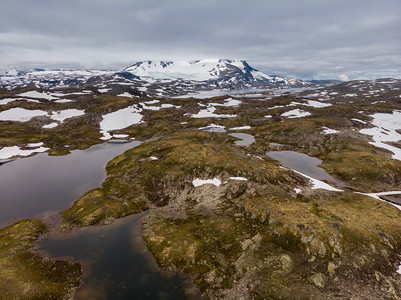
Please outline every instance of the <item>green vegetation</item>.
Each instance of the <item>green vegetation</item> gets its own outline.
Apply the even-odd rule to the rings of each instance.
[[[377,192],[389,190],[399,190],[401,187],[401,162],[396,160],[391,159],[381,155],[367,152],[355,152],[328,153],[321,155],[320,158],[324,161],[321,166],[327,170],[330,173],[351,185],[357,187],[362,190],[368,192]]]
[[[274,122],[256,127],[251,131],[256,137],[257,143],[251,146],[254,150],[262,153],[268,150],[276,150],[268,144],[272,142],[283,145],[281,149],[302,152],[309,155],[317,157],[323,161],[321,166],[332,175],[352,186],[363,191],[375,191],[396,190],[401,187],[401,162],[389,158],[390,154],[387,150],[374,147],[368,143],[368,137],[352,130],[353,123],[349,119],[355,117],[352,106],[348,107],[343,105],[337,106],[319,109],[317,114],[310,117],[297,119],[288,119],[283,122]],[[326,135],[322,133],[323,127],[339,130],[338,134]]]
[[[260,159],[241,148],[233,146],[232,141],[227,135],[197,131],[184,131],[149,142],[132,149],[110,161],[107,167],[108,176],[101,188],[90,191],[76,202],[72,208],[63,213],[65,224],[83,226],[109,222],[114,218],[145,209],[151,208],[144,225],[144,235],[150,249],[161,266],[171,269],[183,271],[193,276],[196,284],[210,297],[224,298],[228,295],[244,295],[248,298],[289,298],[297,292],[301,298],[333,298],[337,295],[356,295],[356,290],[365,295],[383,295],[374,288],[399,289],[396,279],[392,279],[398,264],[397,256],[401,246],[401,240],[394,238],[401,235],[400,219],[401,213],[390,204],[349,192],[339,193],[308,190],[305,179],[290,171],[279,168],[275,162],[267,159]],[[220,187],[206,186],[194,188],[191,183],[194,178],[208,178],[219,177],[223,183]],[[298,196],[293,191],[294,187],[303,187],[307,192]],[[248,181],[226,180],[233,176],[246,177]],[[365,286],[360,284],[361,280],[368,280],[372,284]],[[382,276],[380,281],[376,280],[376,274]]]
[[[240,149],[231,145],[227,136],[199,131],[190,131],[174,134],[153,142],[145,143],[124,153],[110,161],[107,166],[107,177],[101,187],[90,191],[74,203],[71,208],[62,213],[66,223],[84,226],[110,222],[113,219],[145,210],[150,206],[164,206],[176,191],[185,189],[195,177],[210,177],[217,176],[224,172],[233,176],[243,176],[255,179],[262,183],[274,183],[292,180],[293,184],[306,182],[303,178],[295,174],[290,177],[289,172],[278,168],[275,164],[260,161],[256,157],[250,158]]]
[[[0,229],[0,298],[5,299],[64,299],[73,295],[75,288],[78,287],[81,272],[80,265],[76,263],[72,264],[65,261],[55,261],[42,258],[32,252],[32,246],[39,236],[43,234],[47,231],[47,226],[40,221],[31,219],[20,221],[7,227]]]
[[[299,95],[283,95],[264,101],[244,97],[239,107],[216,106],[216,113],[237,115],[228,119],[205,118],[198,119],[189,117],[211,103],[223,103],[227,96],[208,99],[170,99],[165,101],[182,107],[143,112],[143,122],[114,132],[128,134],[144,143],[111,160],[106,167],[107,177],[101,186],[86,193],[63,213],[63,228],[107,224],[118,218],[148,210],[143,226],[145,240],[160,265],[171,270],[179,270],[191,275],[204,294],[214,299],[319,299],[354,298],[391,299],[401,294],[401,283],[396,273],[400,260],[401,240],[400,211],[388,203],[355,193],[349,189],[339,193],[311,189],[306,179],[265,156],[266,151],[279,149],[297,151],[322,159],[322,168],[362,193],[401,189],[401,162],[391,159],[388,151],[369,145],[369,137],[358,131],[369,126],[370,114],[399,109],[399,92],[383,91],[388,100],[379,102],[345,83],[327,89],[327,93],[335,92],[327,101],[331,106],[318,108],[302,105],[306,99],[316,100],[309,91]],[[100,142],[99,125],[101,115],[148,100],[95,93],[75,98],[75,104],[55,104],[50,109],[72,107],[85,110],[85,116],[68,120],[54,129],[41,129],[49,120],[37,118],[26,123],[0,122],[0,146],[43,141],[53,155],[67,154],[70,149],[82,149]],[[255,136],[256,142],[248,147],[238,147],[227,133],[211,133],[198,130],[212,123],[230,128],[247,125],[252,126],[247,132]],[[20,235],[14,239],[26,243],[23,253],[28,253],[33,242],[45,228],[31,220],[27,224],[29,240]],[[79,266],[47,261],[30,254],[37,265],[59,263],[62,272],[71,272],[70,280],[79,279]],[[310,112],[311,116],[293,119],[282,117],[282,113],[296,108]],[[192,182],[195,178],[206,179],[219,178],[220,186],[208,185],[194,187]],[[13,282],[25,281],[24,273],[3,273],[13,275]],[[44,104],[23,102],[23,106],[44,110]],[[0,261],[5,266],[17,259],[7,254]],[[338,130],[337,134],[323,134],[323,127]],[[36,276],[47,276],[49,270],[44,267]],[[247,181],[233,180],[229,177],[246,177]],[[65,283],[55,275],[55,280],[65,287]],[[345,97],[345,93],[356,93],[351,97]],[[52,294],[62,288],[51,288]],[[12,272],[22,272],[20,266]],[[4,109],[18,104],[10,103]],[[294,188],[303,189],[297,194]],[[38,269],[33,266],[28,273]],[[289,108],[289,103],[298,102]],[[17,257],[22,260],[26,254]]]

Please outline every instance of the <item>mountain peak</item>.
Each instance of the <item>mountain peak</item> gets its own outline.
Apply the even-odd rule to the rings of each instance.
[[[56,86],[61,87],[74,87],[97,83],[104,85],[140,85],[166,86],[190,90],[221,89],[237,89],[255,87],[286,86],[290,87],[307,85],[308,83],[301,81],[296,82],[277,76],[271,76],[259,71],[251,66],[244,60],[218,59],[200,59],[202,60],[182,61],[156,61],[150,60],[137,62],[118,71],[82,70],[46,70],[40,69],[24,72],[20,72],[17,70],[0,73],[0,87],[14,88],[16,87],[32,85],[39,87],[47,88]]]
[[[229,72],[232,75],[239,75],[247,77],[250,77],[252,72],[256,71],[259,78],[265,77],[267,79],[269,76],[258,71],[249,66],[247,62],[243,60],[217,59],[201,59],[203,60],[183,61],[147,61],[137,62],[121,70],[123,72],[128,72],[134,75],[145,79],[160,80],[184,80],[199,81],[216,80],[228,75]]]

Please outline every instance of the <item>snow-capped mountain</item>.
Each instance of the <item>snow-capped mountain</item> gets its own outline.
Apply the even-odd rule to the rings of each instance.
[[[85,85],[89,79],[98,76],[104,76],[113,72],[109,71],[87,70],[53,70],[35,69],[31,71],[23,71],[19,70],[3,71],[4,75],[0,72],[0,87],[2,88],[11,89],[21,87],[53,88],[58,88],[81,87]]]
[[[200,90],[217,89],[238,89],[256,87],[270,87],[274,86],[293,87],[310,85],[310,83],[295,79],[288,79],[278,76],[265,74],[251,67],[245,60],[235,60],[220,59],[216,60],[199,60],[187,62],[183,61],[148,61],[138,62],[117,71],[81,70],[50,70],[36,69],[32,71],[11,70],[0,73],[0,88],[11,89],[22,87],[51,88],[87,87],[108,88],[114,88],[129,87],[145,93],[150,96],[155,95],[162,96],[177,95]]]
[[[7,70],[0,70],[0,76],[7,77],[20,76],[25,74],[26,72],[22,70],[15,68]]]
[[[249,66],[247,62],[242,60],[234,60],[220,59],[218,60],[211,60],[181,61],[150,61],[138,62],[121,70],[121,72],[128,72],[147,81],[153,81],[157,80],[166,81],[182,80],[191,81],[205,81],[216,80],[229,81],[236,83],[239,81],[253,82],[278,83],[289,84],[287,80],[281,77],[267,75]]]

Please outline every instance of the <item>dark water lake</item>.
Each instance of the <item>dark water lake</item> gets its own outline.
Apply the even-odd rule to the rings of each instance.
[[[348,187],[345,183],[335,178],[329,174],[322,168],[318,167],[322,162],[319,158],[312,157],[305,154],[293,151],[267,151],[266,155],[278,161],[285,167],[289,169],[295,170],[309,176],[319,180],[326,180],[334,183],[342,187]]]
[[[191,287],[184,277],[172,272],[162,271],[147,248],[142,236],[141,229],[140,214],[119,220],[110,225],[74,229],[68,232],[47,235],[36,244],[52,257],[68,257],[81,263],[84,268],[84,282],[77,292],[77,299],[157,299],[161,300],[174,299],[198,299],[197,290]]]
[[[83,281],[76,297],[80,299],[197,299],[197,290],[184,277],[172,272],[166,272],[159,268],[153,257],[147,248],[142,236],[140,217],[144,214],[120,219],[109,225],[74,229],[60,233],[54,230],[42,237],[36,245],[40,254],[54,258],[61,257],[81,263],[83,270]],[[114,157],[140,144],[134,141],[129,143],[104,143],[85,150],[76,150],[66,156],[52,157],[44,153],[30,157],[16,160],[0,165],[0,227],[13,223],[18,220],[26,218],[50,219],[71,206],[73,202],[87,191],[100,185],[106,176],[105,165]]]
[[[26,158],[19,159],[0,165],[0,223],[1,227],[25,218],[42,218],[49,214],[69,208],[73,202],[90,189],[100,186],[106,175],[105,166],[112,158],[140,144],[137,140],[132,142],[116,144],[112,143],[104,143],[85,150],[75,150],[65,156],[49,156],[45,153]]]

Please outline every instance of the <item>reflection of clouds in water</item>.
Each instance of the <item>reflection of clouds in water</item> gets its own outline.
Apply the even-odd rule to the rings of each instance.
[[[322,168],[318,167],[322,162],[321,160],[315,157],[312,157],[305,154],[292,151],[267,151],[266,155],[274,159],[279,161],[284,167],[300,172],[308,176],[310,176],[319,180],[327,180],[332,182],[342,187],[348,187],[345,183],[335,178],[329,174]]]
[[[70,231],[58,233],[54,232],[39,242],[39,247],[54,256],[70,257],[82,264],[84,272],[83,283],[77,294],[84,299],[98,299],[104,297],[108,299],[114,299],[118,297],[143,299],[151,297],[156,298],[161,294],[166,295],[168,299],[185,299],[183,288],[186,284],[185,279],[173,272],[165,271],[158,267],[157,263],[148,249],[142,235],[141,217],[147,214],[147,212],[119,219],[108,225],[80,228],[74,228]],[[103,288],[98,289],[99,285]]]
[[[62,156],[49,156],[45,154],[38,154],[34,156],[17,160],[1,165],[0,172],[0,185],[2,208],[0,211],[0,224],[5,225],[9,224],[14,220],[25,218],[31,218],[47,211],[56,210],[64,210],[71,206],[73,202],[81,196],[88,190],[92,188],[98,187],[105,178],[105,166],[109,160],[116,156],[121,154],[127,150],[140,144],[140,142],[135,141],[124,144],[113,144],[107,143],[96,145],[84,150],[72,150],[70,155]],[[82,190],[86,184],[87,190]]]
[[[249,134],[243,133],[230,133],[229,135],[236,138],[241,139],[236,141],[235,140],[235,145],[240,146],[248,146],[255,142],[255,137]]]

